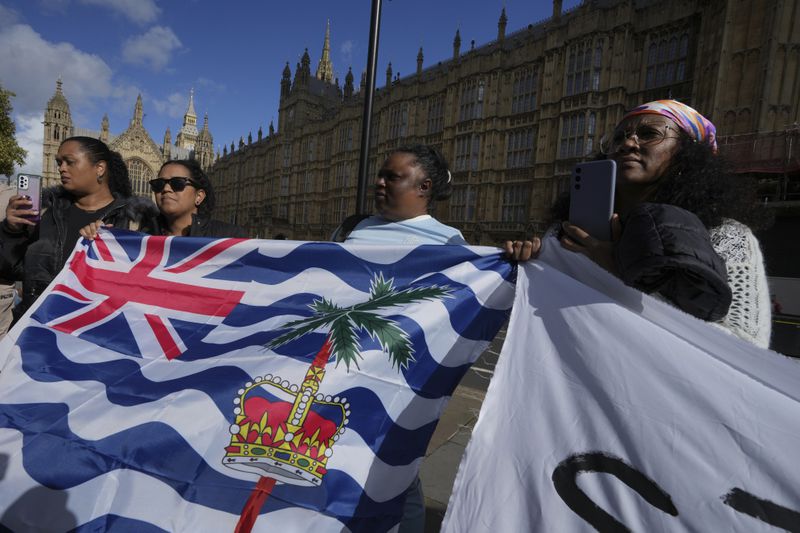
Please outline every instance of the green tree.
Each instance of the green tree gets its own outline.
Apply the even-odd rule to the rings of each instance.
[[[11,105],[11,97],[15,96],[14,92],[7,91],[0,86],[0,174],[4,174],[9,176],[13,173],[15,165],[24,165],[27,152],[22,148],[18,144],[15,137],[16,127],[11,117],[12,106]]]

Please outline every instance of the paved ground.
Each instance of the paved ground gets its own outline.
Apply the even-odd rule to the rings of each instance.
[[[504,327],[487,350],[481,356],[464,378],[454,394],[441,418],[429,445],[426,457],[420,469],[420,475],[426,502],[426,526],[425,533],[435,533],[439,531],[453,485],[459,464],[475,423],[489,383],[494,371],[505,334]]]

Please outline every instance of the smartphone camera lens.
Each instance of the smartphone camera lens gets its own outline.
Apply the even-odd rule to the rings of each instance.
[[[580,175],[576,175],[575,178],[575,182],[578,183],[581,181],[581,177]]]
[[[574,188],[577,190],[580,190],[581,186],[581,185],[576,183]]]

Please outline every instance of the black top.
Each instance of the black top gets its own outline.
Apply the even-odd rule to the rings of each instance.
[[[67,212],[66,221],[65,239],[63,241],[62,256],[61,254],[62,261],[60,265],[56,265],[56,272],[61,269],[74,248],[77,241],[80,236],[80,229],[95,221],[103,218],[113,204],[113,202],[98,210],[92,211],[87,211],[79,208],[74,204],[70,205]]]

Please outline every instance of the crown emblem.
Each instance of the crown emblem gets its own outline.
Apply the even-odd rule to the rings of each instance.
[[[293,384],[276,376],[258,377],[237,392],[234,402],[235,422],[230,426],[231,441],[222,464],[231,468],[273,478],[289,484],[307,486],[318,486],[327,471],[326,465],[333,452],[333,445],[344,432],[350,413],[346,398],[325,396],[319,392],[319,385],[325,373],[324,368],[312,365],[307,371],[302,385]],[[329,353],[331,347],[327,342],[323,349]]]
[[[300,386],[272,375],[256,378],[238,391],[234,401],[235,422],[230,426],[231,440],[222,463],[228,467],[261,476],[241,513],[239,525],[246,524],[250,527],[276,482],[305,486],[320,486],[327,469],[327,461],[333,455],[332,447],[345,430],[350,414],[350,406],[344,398],[324,396],[318,391],[329,360],[343,362],[348,372],[362,356],[358,332],[363,332],[378,343],[398,372],[414,361],[414,351],[408,335],[396,322],[380,314],[381,310],[396,308],[427,300],[437,300],[451,297],[452,291],[448,286],[422,286],[396,290],[393,279],[386,280],[381,272],[372,279],[369,300],[344,308],[325,298],[316,299],[309,307],[314,312],[310,317],[291,321],[283,325],[285,332],[273,339],[266,348],[276,348],[314,331],[327,330],[326,340],[309,367]]]

